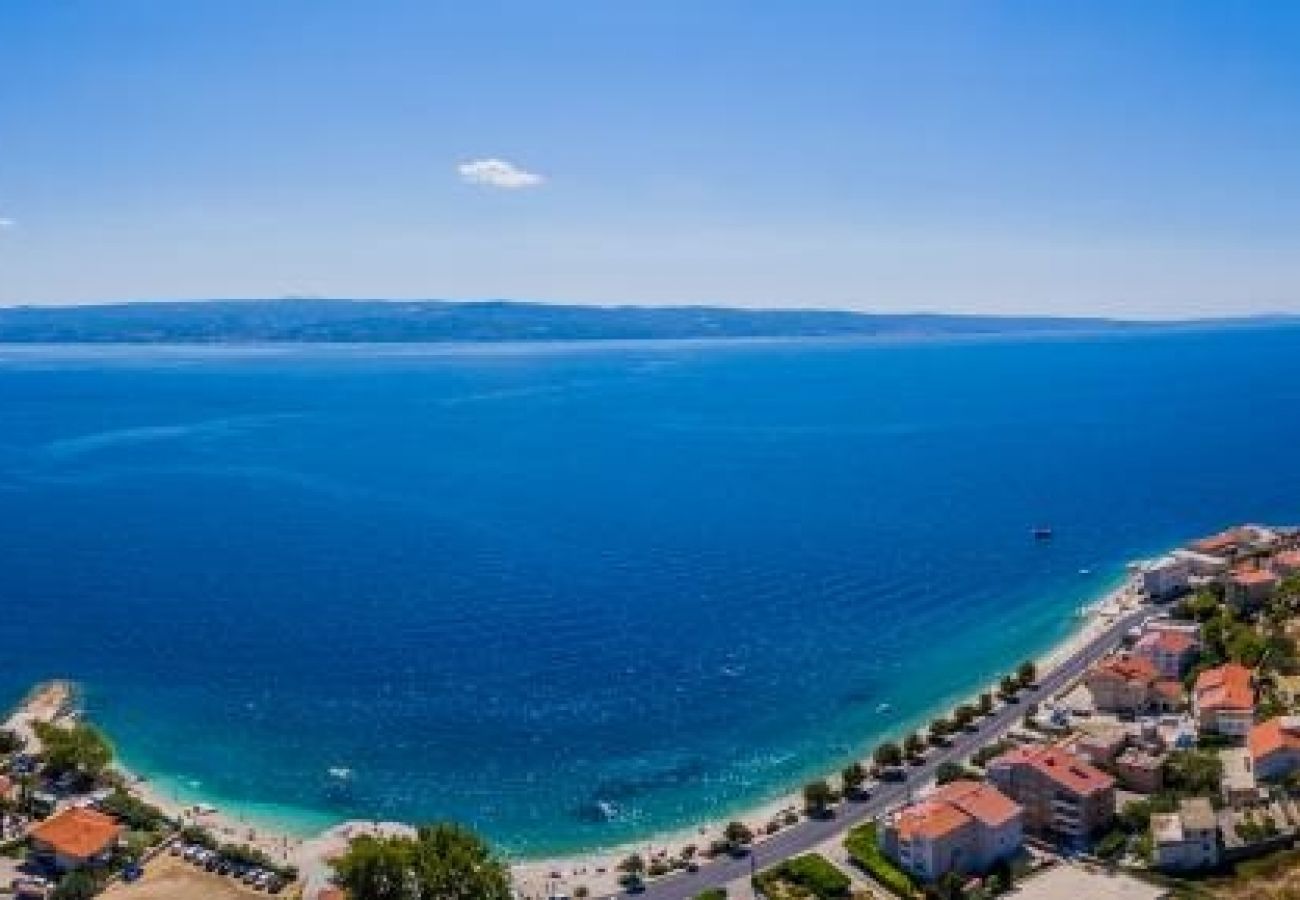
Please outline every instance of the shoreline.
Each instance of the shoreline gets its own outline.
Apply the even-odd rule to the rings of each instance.
[[[801,791],[794,789],[741,809],[732,814],[609,846],[545,856],[505,856],[522,898],[544,898],[557,891],[572,892],[579,884],[597,895],[618,891],[618,863],[632,853],[640,853],[648,862],[680,856],[683,847],[694,845],[702,850],[719,837],[729,821],[743,821],[755,834],[755,844],[767,839],[767,825],[802,807]],[[349,838],[362,833],[399,833],[410,830],[406,824],[355,820],[338,822],[317,832],[303,833],[235,804],[219,806],[208,800],[181,801],[179,792],[168,790],[166,776],[145,777],[120,761],[114,764],[129,792],[183,822],[207,828],[223,840],[255,846],[278,861],[299,866],[309,887],[320,886],[328,879],[327,859],[344,849]],[[1076,609],[1067,633],[1033,656],[1041,675],[1054,669],[1106,629],[1133,599],[1131,577],[1124,575],[1096,599]],[[75,703],[76,683],[61,678],[37,684],[7,718],[6,725],[29,735],[32,720],[74,721],[82,716]],[[896,740],[975,696],[990,685],[982,685],[901,722],[887,734]],[[822,772],[833,780],[836,772]]]

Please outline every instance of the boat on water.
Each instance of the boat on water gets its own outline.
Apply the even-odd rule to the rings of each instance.
[[[1053,536],[1053,529],[1048,526],[1036,526],[1031,531],[1032,536],[1036,540],[1042,541],[1051,540]]]

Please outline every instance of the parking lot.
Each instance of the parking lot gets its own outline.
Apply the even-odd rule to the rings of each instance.
[[[233,879],[208,872],[172,855],[163,853],[148,865],[142,878],[131,884],[118,883],[109,888],[102,896],[116,900],[248,900],[253,897],[267,898],[268,895]]]

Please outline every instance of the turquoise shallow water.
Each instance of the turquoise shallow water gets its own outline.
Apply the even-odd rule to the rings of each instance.
[[[910,724],[1068,632],[1080,604],[1098,595],[1130,559],[1234,520],[1299,520],[1300,330],[1275,329],[1060,340],[895,344],[649,345],[591,348],[0,349],[0,643],[5,649],[0,685],[14,699],[35,679],[66,674],[83,682],[90,711],[118,737],[125,759],[172,789],[306,830],[347,817],[465,819],[516,853],[548,853],[618,843],[717,816],[776,795]],[[1051,522],[1058,539],[1038,545],[1027,531]],[[344,786],[328,774],[340,766],[355,773]]]

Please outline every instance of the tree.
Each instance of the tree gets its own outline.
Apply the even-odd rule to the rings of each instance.
[[[468,830],[453,824],[437,824],[420,827],[415,838],[361,836],[351,843],[347,852],[335,864],[337,878],[353,900],[509,900],[511,893],[508,871],[480,838]]]
[[[34,728],[35,732],[43,747],[42,754],[47,770],[54,775],[70,774],[92,780],[97,779],[112,763],[113,753],[111,745],[103,734],[91,725],[79,723],[67,728],[39,722]]]
[[[1021,663],[1016,672],[1016,679],[1022,687],[1028,687],[1033,684],[1037,674],[1036,664],[1028,660]]]
[[[1000,680],[998,692],[1005,699],[1010,700],[1016,695],[1018,688],[1017,682],[1009,674]]]
[[[644,872],[647,867],[643,858],[640,854],[634,853],[622,860],[618,866],[619,870],[634,875],[638,875]]]
[[[827,782],[819,779],[804,786],[803,791],[804,806],[811,815],[824,815],[835,798],[834,793]]]
[[[98,893],[99,885],[95,877],[86,870],[73,870],[64,875],[52,895],[52,900],[90,900]]]
[[[924,742],[919,734],[911,733],[906,738],[904,742],[903,749],[904,754],[910,758],[918,756],[924,748]]]
[[[973,722],[976,717],[977,713],[976,709],[968,704],[960,704],[954,711],[952,717],[952,722],[956,729],[965,729]]]
[[[1198,750],[1176,751],[1168,756],[1162,767],[1164,780],[1167,788],[1180,794],[1189,796],[1204,795],[1217,795],[1221,788],[1223,772],[1223,764],[1218,754],[1212,751]]]
[[[936,782],[941,785],[962,779],[979,780],[979,776],[958,763],[946,762],[938,767],[935,774]]]
[[[873,762],[881,768],[901,765],[903,759],[903,753],[898,744],[891,742],[885,742],[877,747],[873,754]]]
[[[987,716],[993,711],[993,697],[991,692],[984,692],[980,694],[978,701],[978,711],[981,716]]]
[[[859,762],[855,761],[844,768],[841,773],[841,779],[845,793],[852,796],[856,796],[865,782],[867,774],[863,766]]]
[[[745,823],[738,821],[732,821],[725,827],[723,835],[724,839],[734,851],[744,847],[753,841],[753,832]]]

